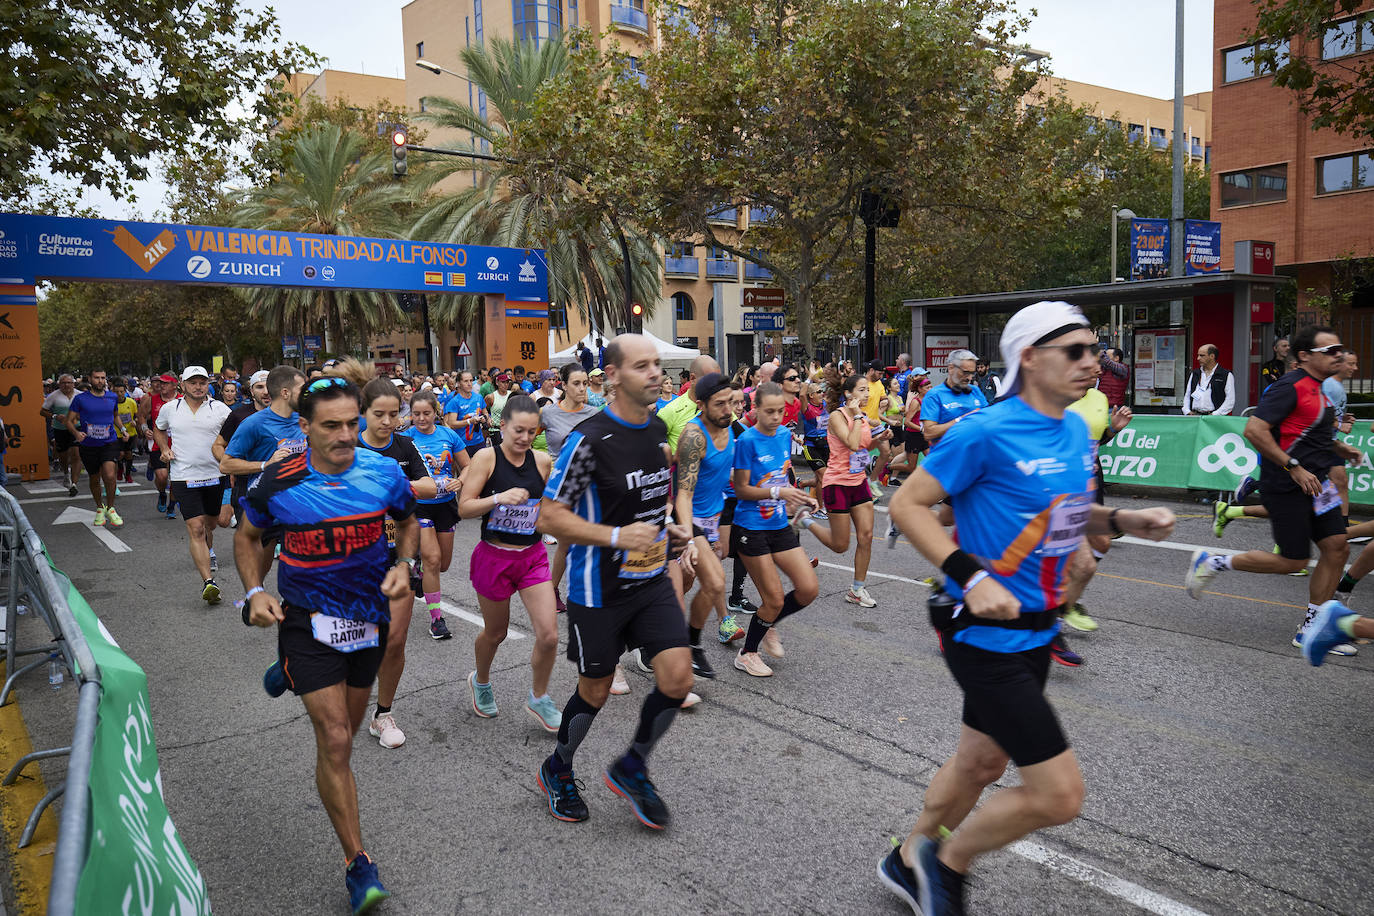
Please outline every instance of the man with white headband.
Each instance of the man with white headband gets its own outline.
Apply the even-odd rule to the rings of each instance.
[[[959,420],[891,500],[890,512],[919,552],[944,571],[947,602],[931,604],[932,621],[942,633],[945,661],[965,696],[959,747],[930,782],[922,812],[907,840],[878,863],[878,875],[885,885],[926,916],[963,913],[964,876],[977,856],[996,850],[1039,828],[1068,822],[1078,815],[1085,788],[1076,759],[1043,690],[1050,661],[1049,645],[1058,630],[1067,561],[1087,534],[1128,533],[1160,541],[1173,532],[1174,516],[1167,508],[1111,509],[1094,503],[1095,478],[1086,422],[1065,408],[1082,397],[1096,378],[1099,345],[1082,312],[1065,302],[1038,302],[1013,315],[1002,334],[1001,349],[1007,366],[1004,399]],[[984,788],[1001,778],[1010,760],[1018,765],[1023,784],[997,792],[972,815]],[[929,507],[948,496],[960,541],[953,541]]]

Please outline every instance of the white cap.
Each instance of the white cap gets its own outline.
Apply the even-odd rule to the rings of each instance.
[[[1064,301],[1039,301],[1016,312],[1008,322],[1001,335],[1000,348],[1006,367],[1002,390],[1003,397],[1019,391],[1020,383],[1019,373],[1021,354],[1029,347],[1052,339],[1077,327],[1087,327],[1090,323],[1078,308]]]
[[[181,380],[186,381],[196,377],[200,377],[209,378],[209,374],[204,367],[195,365],[185,367],[181,375]]]
[[[250,387],[261,382],[266,383],[269,374],[269,370],[258,370],[251,375],[249,383]]]

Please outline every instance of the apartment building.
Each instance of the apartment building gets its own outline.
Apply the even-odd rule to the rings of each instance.
[[[329,105],[341,100],[360,108],[368,108],[386,103],[401,104],[406,100],[406,80],[333,69],[325,69],[318,73],[299,72],[286,76],[286,88],[298,99],[303,101],[312,98]]]
[[[1156,151],[1165,152],[1170,149],[1173,130],[1173,101],[1050,76],[1039,83],[1039,90],[1051,95],[1061,94],[1073,104],[1090,108],[1097,119],[1106,128],[1125,131],[1132,140],[1148,144]],[[1212,92],[1204,92],[1184,96],[1184,144],[1188,161],[1207,164],[1212,132]]]
[[[1255,24],[1255,8],[1251,0],[1216,0],[1214,19],[1214,80],[1216,104],[1213,120],[1214,151],[1211,201],[1213,217],[1222,223],[1223,239],[1273,241],[1277,271],[1297,278],[1299,324],[1329,319],[1340,326],[1367,315],[1360,309],[1374,309],[1374,283],[1356,287],[1351,303],[1333,302],[1328,314],[1323,307],[1332,290],[1333,267],[1345,259],[1374,257],[1374,197],[1364,196],[1374,189],[1374,142],[1325,130],[1313,131],[1292,90],[1277,87],[1252,59],[1254,49],[1245,42],[1245,32]],[[1299,54],[1323,67],[1340,67],[1374,50],[1374,4],[1364,4],[1362,14],[1339,16],[1326,25],[1321,42],[1300,39],[1279,43],[1279,54]],[[1223,246],[1223,270],[1233,269],[1230,243]]]

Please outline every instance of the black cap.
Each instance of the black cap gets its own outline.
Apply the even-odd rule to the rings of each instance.
[[[885,367],[882,361],[875,359],[867,364],[866,369],[881,372],[885,370]]]
[[[716,393],[731,386],[729,379],[721,373],[710,373],[697,380],[693,390],[698,402],[704,404]]]

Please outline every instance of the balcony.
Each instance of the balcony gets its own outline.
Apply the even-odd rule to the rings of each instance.
[[[744,275],[746,280],[767,280],[772,279],[772,275],[771,271],[752,262],[745,261],[745,265]]]
[[[1129,131],[1128,132],[1128,140],[1132,143],[1137,143],[1141,142],[1143,135],[1143,131],[1139,129],[1134,129]]]
[[[751,206],[749,209],[749,222],[751,225],[765,223],[771,220],[775,214],[771,207],[757,207]]]
[[[710,258],[706,262],[706,274],[708,278],[719,279],[728,279],[732,280],[737,278],[737,263],[733,258],[721,259]]]
[[[1204,147],[1201,141],[1193,139],[1191,143],[1190,151],[1193,158],[1201,159],[1204,155]]]
[[[1151,135],[1150,142],[1152,149],[1157,150],[1166,150],[1169,145],[1168,139],[1164,136],[1158,135]]]
[[[644,10],[620,4],[611,4],[611,16],[612,22],[616,28],[648,35],[648,17]]]
[[[665,261],[665,274],[669,275],[699,277],[699,260],[696,256],[680,257],[666,256]]]
[[[733,225],[737,225],[738,221],[738,211],[736,207],[722,207],[707,214],[707,220],[715,222],[727,223]]]

